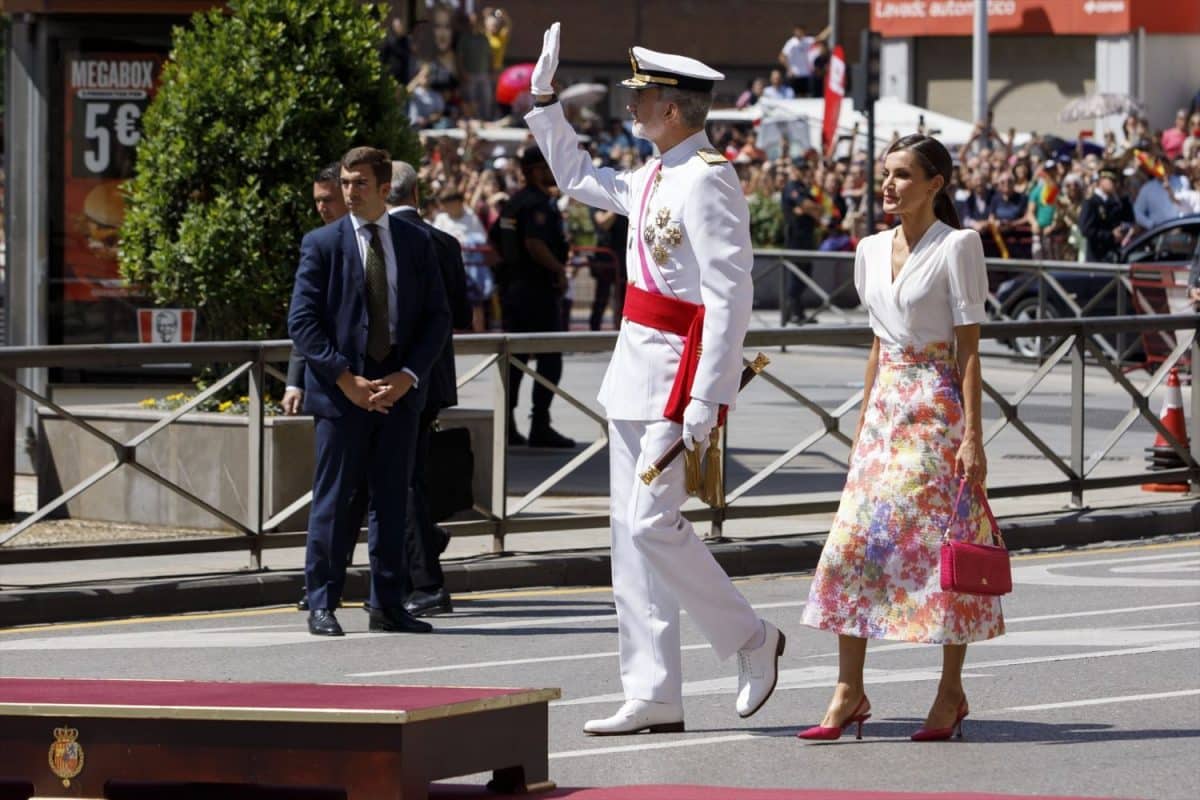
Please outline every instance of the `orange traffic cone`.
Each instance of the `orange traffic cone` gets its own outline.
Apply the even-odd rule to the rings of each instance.
[[[1160,418],[1161,424],[1186,448],[1190,446],[1188,437],[1179,378],[1176,368],[1171,368],[1166,385],[1166,394]],[[1148,459],[1151,471],[1183,468],[1186,464],[1162,434],[1158,432],[1153,446],[1147,449],[1149,454]],[[1186,492],[1189,488],[1188,482],[1150,483],[1141,485],[1144,491],[1163,492]]]

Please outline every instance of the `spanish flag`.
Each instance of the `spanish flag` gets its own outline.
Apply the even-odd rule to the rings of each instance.
[[[1041,186],[1040,199],[1040,203],[1045,206],[1049,206],[1055,204],[1059,194],[1059,187],[1054,183],[1048,180],[1044,179]]]
[[[1140,168],[1149,175],[1156,178],[1161,179],[1166,176],[1166,171],[1162,162],[1152,155],[1142,150],[1134,150],[1137,162]]]

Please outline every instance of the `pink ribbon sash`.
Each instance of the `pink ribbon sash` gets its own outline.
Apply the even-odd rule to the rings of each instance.
[[[650,271],[646,253],[646,245],[644,237],[645,215],[648,202],[654,182],[662,167],[661,159],[651,171],[650,175],[643,192],[636,231],[641,272],[645,291],[655,294],[664,294],[657,285]]]

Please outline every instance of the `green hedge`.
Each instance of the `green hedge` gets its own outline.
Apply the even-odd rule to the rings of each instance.
[[[286,337],[286,314],[301,236],[320,223],[311,202],[311,180],[319,168],[360,143],[384,147],[397,159],[412,160],[419,156],[419,144],[406,119],[396,83],[379,64],[378,47],[383,38],[382,9],[353,0],[229,0],[226,14],[218,9],[194,15],[190,28],[174,30],[173,49],[156,96],[147,110],[134,178],[127,184],[128,202],[121,234],[120,266],[125,279],[144,288],[158,304],[198,308],[209,340]]]

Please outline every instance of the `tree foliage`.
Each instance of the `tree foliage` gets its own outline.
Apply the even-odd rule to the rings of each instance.
[[[398,86],[379,63],[378,48],[384,33],[379,21],[381,9],[355,0],[229,0],[226,9],[195,14],[190,28],[174,30],[173,48],[156,96],[146,112],[134,178],[129,182],[120,256],[122,276],[145,289],[160,304],[198,308],[209,339],[285,337],[287,308],[302,234],[320,224],[311,201],[312,176],[356,144],[387,148],[395,159],[413,160],[419,155],[418,143],[397,100]]]

